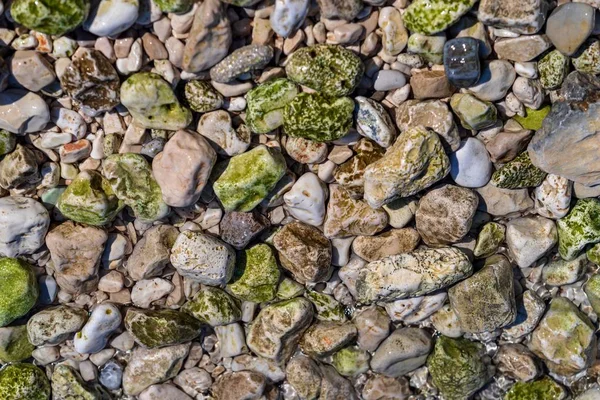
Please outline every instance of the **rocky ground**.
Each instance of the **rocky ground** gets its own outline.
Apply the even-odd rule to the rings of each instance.
[[[0,25],[0,273],[0,400],[314,400],[493,399],[520,400],[600,399],[596,330],[600,313],[600,82],[600,1],[483,0],[97,0],[15,0],[2,6]]]

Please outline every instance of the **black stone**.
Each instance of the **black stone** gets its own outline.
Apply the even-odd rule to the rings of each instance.
[[[460,88],[466,88],[475,85],[479,80],[481,70],[479,56],[479,43],[477,39],[469,37],[461,37],[446,42],[443,53],[443,58],[446,75],[451,84]]]

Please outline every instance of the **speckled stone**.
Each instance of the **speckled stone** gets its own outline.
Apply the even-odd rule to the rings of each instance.
[[[222,83],[226,83],[230,82],[241,75],[257,69],[263,69],[271,60],[273,56],[273,49],[269,46],[257,44],[252,44],[236,49],[217,64],[211,68],[210,73],[211,79],[216,82]]]
[[[357,129],[360,134],[374,141],[380,146],[386,148],[392,145],[396,137],[396,130],[391,118],[388,113],[381,104],[371,99],[361,96],[357,96],[354,100],[356,104],[354,117]]]
[[[191,315],[198,320],[211,326],[218,326],[231,324],[239,321],[242,317],[241,305],[239,301],[224,291],[219,288],[207,286],[201,290],[191,299],[184,304],[181,310]]]
[[[228,284],[227,289],[232,295],[241,300],[257,303],[267,302],[275,298],[277,287],[279,281],[280,273],[273,250],[267,244],[259,244],[244,251],[237,260],[238,264],[234,273],[231,283]]]
[[[330,19],[342,19],[347,21],[351,21],[359,14],[363,7],[363,3],[362,0],[317,0],[318,2],[322,17]]]
[[[162,12],[169,13],[181,14],[186,13],[192,8],[193,1],[189,0],[155,0],[155,3]]]
[[[382,31],[382,48],[385,53],[390,55],[395,56],[402,52],[406,46],[408,41],[408,33],[404,25],[400,11],[394,7],[384,7],[379,10],[378,24]]]
[[[536,187],[542,184],[543,181],[546,176],[546,173],[532,164],[529,156],[529,152],[525,151],[511,161],[505,164],[492,175],[491,183],[497,187],[507,189],[518,189],[530,187]]]
[[[208,83],[208,82],[196,80],[190,80],[185,85],[184,94],[187,104],[194,111],[202,113],[217,110],[223,105],[223,96]]]
[[[439,100],[420,101],[418,100],[407,100],[396,108],[396,123],[398,127],[402,132],[407,131],[417,125],[421,125],[436,132],[440,137],[445,148],[455,152],[459,148],[461,141],[457,127],[454,121],[454,116],[447,104]]]
[[[200,321],[185,313],[175,310],[146,310],[129,308],[124,320],[125,328],[139,345],[146,348],[156,348],[166,346],[174,345],[190,341],[199,336],[202,325]]]
[[[476,84],[480,77],[479,42],[477,39],[469,37],[462,37],[453,39],[447,42],[444,46],[443,60],[447,77],[451,84],[459,88],[466,88]]]
[[[413,33],[408,40],[407,47],[408,53],[417,55],[427,63],[436,64],[443,64],[443,59],[444,48],[446,41],[446,36],[444,33],[440,33],[432,35],[425,35],[418,33]]]
[[[557,50],[553,50],[544,56],[538,63],[538,68],[540,80],[543,88],[547,90],[553,90],[560,87],[568,73],[569,67],[569,58],[565,56]]]
[[[536,58],[550,48],[552,44],[546,35],[523,35],[515,38],[505,38],[498,40],[494,43],[494,49],[500,59],[505,59],[518,62],[527,62]]]
[[[27,329],[26,325],[18,325],[20,326],[15,326],[0,328],[0,361],[4,363],[17,362],[25,360],[32,356],[32,351],[35,350],[35,346],[30,343],[27,337]]]
[[[250,128],[254,133],[267,133],[277,128],[283,124],[283,115],[284,107],[295,98],[298,93],[298,87],[291,81],[284,78],[280,78],[267,81],[251,90],[246,95],[247,106],[246,113],[246,122]]]
[[[405,12],[403,16],[405,26],[412,32],[429,35],[444,31],[451,25],[456,22],[473,7],[477,0],[458,0],[454,1],[440,0],[417,0],[412,2]]]
[[[558,51],[568,56],[573,55],[591,34],[594,29],[595,17],[596,10],[588,4],[578,2],[576,3],[566,3],[558,6],[548,18],[546,29],[546,34],[552,42]]]
[[[542,124],[545,118],[551,110],[551,105],[547,105],[537,110],[525,107],[525,116],[516,115],[512,118],[516,121],[525,129],[532,130],[536,131],[542,128]]]
[[[502,242],[504,242],[506,229],[504,225],[494,222],[490,222],[485,224],[478,235],[475,248],[473,250],[475,257],[488,257],[494,254]]]
[[[11,3],[10,13],[13,19],[18,23],[25,26],[30,29],[50,35],[60,36],[74,29],[82,23],[88,15],[90,7],[90,2],[83,0],[46,0],[42,1],[22,0],[18,0]]]
[[[287,61],[286,70],[289,79],[297,83],[311,88],[318,91],[327,96],[345,96],[353,92],[362,77],[364,70],[364,66],[360,58],[350,51],[338,45],[320,44],[302,48],[292,54]]]
[[[86,383],[78,372],[71,367],[65,364],[56,366],[52,374],[51,380],[52,394],[53,398],[60,399],[79,399],[84,400],[107,399],[110,395],[101,386],[94,382]]]
[[[574,54],[571,60],[576,70],[582,72],[593,74],[600,74],[600,41],[592,38],[587,40],[580,48],[578,52]]]
[[[567,398],[567,393],[564,388],[549,377],[547,376],[533,382],[518,382],[510,388],[503,399],[507,400],[538,399],[547,399],[562,400]]]
[[[595,198],[587,198],[585,199],[579,199],[575,205],[565,217],[558,220],[557,224],[558,228],[559,248],[559,253],[564,260],[571,260],[578,256],[586,245],[600,242],[600,201]]]
[[[481,0],[477,17],[485,24],[498,28],[505,28],[511,31],[523,34],[533,34],[538,32],[544,24],[549,6],[547,0]]]
[[[4,129],[0,129],[0,156],[4,156],[6,154],[11,153],[14,149],[16,145],[16,136],[12,133]]]
[[[26,363],[15,363],[7,366],[0,371],[0,397],[4,400],[49,400],[51,391],[50,383],[46,375],[43,370],[32,364]]]

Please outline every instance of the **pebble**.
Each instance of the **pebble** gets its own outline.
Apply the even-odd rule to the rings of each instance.
[[[546,34],[554,46],[562,53],[567,56],[571,56],[575,53],[591,34],[594,27],[595,15],[595,11],[593,7],[584,3],[567,3],[559,6],[554,10],[548,18],[546,30]]]
[[[84,28],[91,33],[101,37],[103,36],[114,37],[125,31],[135,23],[138,17],[138,13],[139,5],[138,0],[129,1],[123,0],[101,0],[93,9],[90,14],[90,18],[88,18],[84,24]]]
[[[382,70],[377,72],[374,78],[374,89],[378,91],[389,91],[401,88],[405,86],[406,82],[406,78],[404,74],[398,71],[392,70]]]
[[[475,38],[466,37],[453,39],[445,43],[444,48],[443,58],[446,74],[451,84],[458,88],[472,86],[479,80],[480,76],[479,47],[479,42]]]
[[[554,221],[538,216],[512,219],[507,225],[506,234],[506,242],[511,253],[519,267],[524,268],[528,267],[541,257],[557,243],[557,230]]]
[[[468,90],[480,99],[486,101],[498,101],[505,97],[508,91],[515,81],[516,75],[515,69],[513,67],[509,62],[502,60],[495,60],[488,62],[484,62],[482,67],[481,76],[477,85],[471,86]]]
[[[478,17],[483,23],[499,28],[505,28],[513,32],[521,34],[533,34],[538,32],[544,24],[548,10],[548,6],[544,1],[532,0],[523,1],[513,0],[506,1],[496,0],[484,0],[480,5]]]
[[[375,372],[381,373],[389,377],[398,377],[414,370],[424,364],[430,352],[432,344],[431,338],[426,331],[418,328],[401,328],[392,332],[390,336],[384,340],[373,355],[371,362],[371,366]]]
[[[115,305],[108,303],[104,303],[94,308],[87,322],[80,332],[76,333],[74,340],[74,347],[77,352],[82,353],[95,353],[103,349],[106,345],[111,334],[119,328],[122,320],[119,310]]]
[[[41,97],[31,92],[18,89],[9,89],[0,93],[0,128],[16,134],[22,135],[26,133],[35,132],[42,130],[50,120],[50,114],[48,106]]]
[[[105,387],[110,390],[118,390],[121,386],[123,374],[123,368],[120,363],[115,360],[110,360],[104,364],[100,371],[99,378],[99,382]]]
[[[538,35],[527,35],[514,38],[508,38],[497,41],[494,46],[494,49],[500,58],[518,62],[527,62],[532,60],[546,51],[551,46],[551,42],[546,36]]]
[[[274,32],[279,36],[287,38],[296,30],[300,28],[309,10],[309,2],[306,0],[277,0],[270,17],[270,24]]]
[[[383,51],[392,56],[399,55],[406,46],[408,42],[408,33],[404,25],[400,11],[393,7],[383,7],[379,13],[378,25],[382,31],[382,43]]]
[[[322,181],[313,173],[309,172],[301,176],[287,193],[283,197],[286,207],[290,214],[300,221],[315,226],[319,226],[323,223],[325,216],[327,192],[326,187]]]
[[[152,279],[146,279],[138,281],[131,290],[131,300],[135,306],[142,308],[150,308],[151,303],[164,297],[173,291],[174,287],[172,283],[164,279],[158,278],[154,278]]]
[[[485,186],[489,182],[492,172],[492,164],[485,145],[479,140],[475,138],[468,138],[462,141],[458,150],[450,155],[450,159],[451,169],[450,174],[455,183],[463,187],[474,188]]]

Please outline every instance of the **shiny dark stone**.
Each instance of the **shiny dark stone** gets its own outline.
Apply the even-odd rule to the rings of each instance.
[[[462,37],[450,40],[445,44],[443,56],[445,71],[448,79],[455,87],[466,88],[475,85],[479,79],[481,70],[480,65],[480,61],[478,56],[479,48],[479,43],[477,39],[469,37]]]

